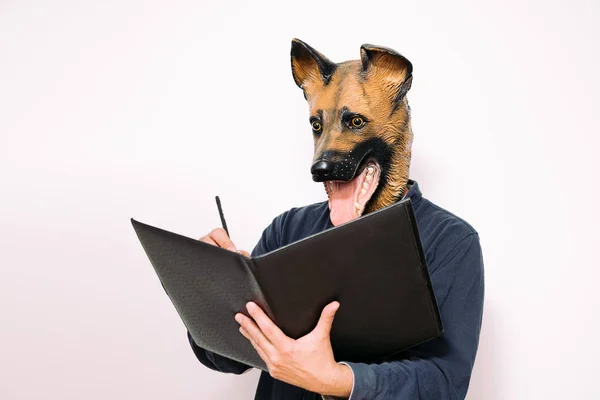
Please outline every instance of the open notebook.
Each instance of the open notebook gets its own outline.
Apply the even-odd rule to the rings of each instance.
[[[298,338],[308,333],[315,327],[323,307],[335,299],[341,303],[332,327],[331,338],[336,361],[373,362],[439,336],[443,331],[422,248],[411,202],[407,199],[342,225],[324,231],[260,256],[251,258],[133,220],[132,224],[163,286],[196,344],[202,348],[266,371],[264,364],[249,342],[239,332],[234,316],[238,312],[245,312],[245,304],[252,300],[262,307],[272,320],[290,337]]]

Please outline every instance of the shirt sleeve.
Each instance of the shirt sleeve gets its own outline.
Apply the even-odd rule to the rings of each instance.
[[[228,358],[204,349],[200,347],[196,344],[188,331],[187,334],[188,340],[193,351],[197,359],[204,365],[209,368],[220,372],[238,374],[242,374],[251,368],[250,366]]]
[[[191,347],[197,359],[204,365],[209,368],[220,372],[237,374],[241,374],[250,369],[251,367],[247,365],[220,355],[202,348],[196,344],[188,331],[187,336]],[[252,257],[265,253],[278,246],[278,233],[283,215],[274,219],[272,223],[265,229],[258,243],[252,252]]]
[[[484,289],[483,268],[483,260],[478,235],[473,232],[459,242],[454,248],[432,272],[431,279],[444,327],[443,336],[416,347],[404,353],[402,359],[376,364],[343,362],[352,369],[354,380],[350,400],[385,400],[389,399],[406,400],[410,399],[445,400],[465,399],[477,349],[482,319]]]

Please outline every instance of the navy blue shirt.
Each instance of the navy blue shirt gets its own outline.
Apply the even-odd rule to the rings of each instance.
[[[378,400],[439,399],[465,399],[478,345],[482,316],[484,290],[483,263],[478,234],[468,223],[422,197],[417,182],[409,181],[410,188],[406,196],[411,199],[434,291],[439,308],[444,329],[443,336],[408,350],[388,361],[377,364],[345,363],[353,370],[354,382],[350,400],[374,399]],[[265,229],[259,242],[252,253],[253,256],[260,255],[324,230],[333,227],[329,217],[328,202],[322,202],[299,208],[294,208],[280,215]],[[291,400],[322,399],[319,395],[274,379],[264,371],[260,377],[255,400]],[[247,370],[248,366],[197,347],[188,333],[188,338],[199,361],[210,368],[220,371],[239,374]]]

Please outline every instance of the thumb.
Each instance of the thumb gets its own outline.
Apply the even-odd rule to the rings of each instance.
[[[323,310],[320,318],[314,330],[314,332],[323,337],[329,337],[334,318],[338,309],[339,309],[340,303],[335,301],[326,306]]]

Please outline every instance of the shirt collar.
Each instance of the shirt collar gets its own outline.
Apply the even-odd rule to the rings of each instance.
[[[410,198],[413,205],[414,205],[418,204],[421,200],[422,198],[422,194],[420,190],[417,182],[413,180],[408,180],[408,189],[407,193],[403,196],[403,200],[404,199]]]

